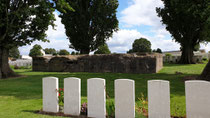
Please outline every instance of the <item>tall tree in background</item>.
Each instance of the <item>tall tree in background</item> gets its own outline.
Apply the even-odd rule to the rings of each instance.
[[[16,59],[20,58],[20,53],[18,47],[14,47],[10,49],[9,52],[9,57],[12,58]]]
[[[166,25],[166,29],[169,31],[176,42],[180,43],[182,49],[182,53],[180,61],[180,63],[187,64],[195,63],[193,61],[193,51],[199,43],[202,43],[210,41],[210,0],[162,0],[164,4],[164,8],[157,8],[157,10],[158,16],[162,18],[162,23]]]
[[[127,53],[143,52],[151,52],[152,51],[151,48],[151,42],[145,38],[139,38],[141,39],[136,39],[132,45],[132,49],[130,49]]]
[[[37,45],[34,45],[32,49],[30,51],[29,56],[34,57],[39,56],[43,56],[43,54],[41,50],[42,50],[42,47],[40,45],[36,44]]]
[[[71,44],[70,47],[78,51],[82,54],[89,54],[91,50],[92,51],[96,50],[99,46],[103,45],[108,38],[112,36],[113,32],[117,30],[118,28],[118,21],[116,15],[117,10],[118,6],[118,0],[69,0],[68,2],[73,9],[75,10],[74,12],[67,10],[67,13],[61,13],[60,16],[63,19],[61,20],[64,25],[66,30],[66,34]]]
[[[47,54],[56,54],[57,53],[55,49],[53,48],[46,48],[44,50],[46,55]]]
[[[55,6],[59,11],[65,12],[65,9],[70,9],[70,7],[66,2],[65,4],[65,0],[11,0],[0,0],[0,79],[2,78],[6,78],[12,76],[16,76],[16,75],[9,66],[8,62],[9,50],[13,47],[17,47],[29,44],[36,40],[43,41],[47,41],[45,37],[46,37],[45,31],[47,30],[49,25],[50,25],[54,26],[53,22],[55,19],[53,14]],[[57,2],[52,2],[55,1]]]
[[[111,52],[109,49],[107,44],[105,42],[105,44],[98,47],[98,49],[93,53],[96,54],[110,54]]]

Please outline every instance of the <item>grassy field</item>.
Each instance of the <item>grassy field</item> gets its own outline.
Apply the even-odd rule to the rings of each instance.
[[[86,101],[87,89],[87,79],[92,78],[102,78],[106,79],[106,90],[112,100],[114,96],[114,79],[131,79],[135,80],[136,102],[139,103],[138,98],[142,92],[147,97],[147,81],[150,80],[158,80],[156,79],[166,80],[170,81],[171,95],[171,114],[175,116],[185,116],[185,101],[184,84],[183,77],[188,76],[196,75],[200,74],[205,66],[205,64],[187,65],[169,64],[165,64],[163,69],[159,73],[155,74],[126,74],[116,73],[118,74],[110,73],[69,73],[47,72],[33,72],[29,69],[14,70],[18,73],[26,76],[24,77],[7,79],[5,80],[0,80],[0,117],[3,118],[29,118],[27,117],[34,118],[52,118],[53,116],[35,114],[34,111],[40,110],[42,107],[42,78],[49,76],[54,76],[59,78],[59,87],[62,88],[63,86],[63,79],[67,77],[76,77],[81,78],[82,90],[82,102]],[[176,72],[181,72],[184,74],[176,74]],[[139,117],[141,116],[136,116]]]

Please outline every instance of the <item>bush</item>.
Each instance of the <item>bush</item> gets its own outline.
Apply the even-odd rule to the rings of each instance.
[[[131,48],[127,53],[142,52],[151,52],[151,42],[145,38],[139,38],[141,39],[136,39],[133,44],[132,46],[132,50]]]
[[[209,60],[205,57],[201,59],[203,60],[201,61],[205,61]]]
[[[61,55],[69,55],[70,54],[67,50],[63,49],[59,51],[58,54]]]
[[[107,44],[105,44],[101,46],[98,47],[100,48],[96,49],[98,50],[93,53],[95,54],[110,54],[111,52],[109,49]]]
[[[30,51],[29,56],[34,57],[39,56],[43,56],[43,53],[41,51],[42,47],[40,45],[36,44],[37,45],[34,45],[32,49]]]

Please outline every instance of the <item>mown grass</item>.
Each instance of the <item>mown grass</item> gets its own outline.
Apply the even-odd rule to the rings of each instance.
[[[0,80],[0,117],[5,118],[29,118],[27,117],[34,118],[50,118],[54,117],[45,115],[35,114],[34,111],[42,109],[42,78],[49,76],[54,76],[59,78],[59,87],[62,88],[63,86],[63,79],[67,77],[76,77],[81,78],[81,86],[82,102],[86,102],[87,90],[87,79],[92,78],[102,78],[106,79],[106,90],[113,101],[114,95],[114,79],[130,79],[135,80],[135,84],[136,102],[139,103],[138,98],[142,92],[147,97],[147,81],[150,80],[158,80],[156,79],[166,80],[170,81],[171,101],[171,114],[174,116],[185,116],[185,92],[183,77],[187,76],[198,75],[201,73],[205,65],[205,64],[184,65],[172,64],[165,64],[163,69],[159,73],[155,74],[132,74],[110,73],[77,73],[45,72],[33,72],[29,69],[25,69],[15,70],[18,74],[25,75],[25,77],[15,78]],[[136,117],[142,117],[142,116],[137,113]],[[181,72],[184,74],[176,74],[176,72]]]

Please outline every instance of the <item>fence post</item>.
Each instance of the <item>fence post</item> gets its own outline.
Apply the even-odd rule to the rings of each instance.
[[[64,81],[64,114],[68,114],[77,116],[80,115],[81,103],[81,80],[79,78],[71,77],[69,78],[65,78]]]
[[[204,81],[192,80],[194,81],[187,81],[185,82],[186,106],[186,112],[187,118],[209,118],[210,116],[210,86],[210,82]]]
[[[149,118],[170,118],[170,90],[169,81],[157,80],[152,80],[148,81],[148,112]]]
[[[48,112],[58,112],[59,110],[58,95],[58,78],[54,77],[46,77],[44,78],[43,79],[43,111]]]
[[[105,79],[97,78],[90,78],[92,79],[88,79],[87,85],[88,89],[87,93],[88,102],[87,107],[88,105],[88,117],[103,118],[107,117],[106,116],[106,104],[105,87]]]
[[[115,117],[118,118],[134,118],[135,116],[135,82],[133,80],[125,79],[118,79],[116,80],[115,81]]]

